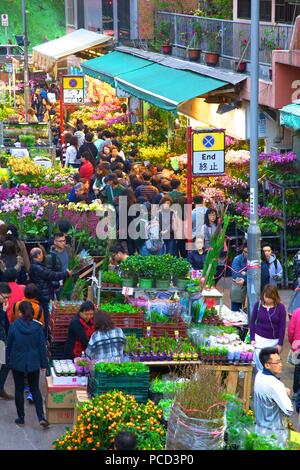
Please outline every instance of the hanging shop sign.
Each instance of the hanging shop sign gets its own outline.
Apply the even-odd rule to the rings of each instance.
[[[71,76],[63,76],[63,100],[64,104],[84,104],[84,76],[79,76],[73,75]]]

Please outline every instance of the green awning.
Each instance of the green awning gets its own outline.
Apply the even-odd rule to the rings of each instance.
[[[89,60],[82,63],[81,64],[82,69],[85,74],[92,77],[106,82],[113,86],[114,86],[114,78],[121,74],[133,71],[140,68],[148,66],[153,64],[153,62],[128,54],[116,51],[106,54],[106,55]]]
[[[290,128],[296,131],[300,131],[300,105],[298,104],[289,104],[280,109],[280,125]]]
[[[131,94],[156,106],[175,113],[179,104],[227,85],[229,83],[188,71],[178,70],[155,63],[150,66],[137,69],[127,73],[123,73],[115,78],[115,82],[116,86]]]

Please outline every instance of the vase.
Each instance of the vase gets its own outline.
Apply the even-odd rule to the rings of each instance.
[[[190,61],[195,62],[199,60],[200,58],[201,50],[196,48],[189,48],[188,51],[188,57]]]
[[[152,279],[140,278],[139,281],[139,287],[142,288],[146,288],[146,289],[154,287],[153,286],[153,281]]]
[[[163,289],[168,289],[170,286],[170,280],[168,279],[169,280],[160,279],[156,279],[156,288]]]
[[[166,55],[170,55],[172,51],[172,45],[166,44],[165,44],[161,46],[161,52]]]
[[[205,61],[208,66],[216,66],[219,60],[219,54],[214,52],[206,52],[205,55]]]

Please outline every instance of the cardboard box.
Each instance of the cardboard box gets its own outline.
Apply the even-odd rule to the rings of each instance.
[[[51,375],[53,383],[53,385],[76,386],[87,386],[87,382],[88,378],[85,376],[56,376],[54,368],[51,368]]]
[[[87,391],[77,390],[75,392],[75,401],[74,414],[74,418],[73,425],[77,424],[78,417],[80,416],[81,412],[82,411],[78,408],[84,403],[88,401],[91,401],[91,398],[88,396]]]
[[[85,391],[87,387],[77,386],[56,386],[53,384],[52,377],[46,377],[47,392],[46,401],[46,407],[51,409],[56,408],[67,409],[74,408],[75,404],[76,396],[76,391]]]
[[[73,422],[74,413],[74,409],[70,408],[46,408],[46,410],[47,418],[50,424],[72,424]]]

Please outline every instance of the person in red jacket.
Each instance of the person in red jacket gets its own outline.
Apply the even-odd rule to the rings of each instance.
[[[297,308],[293,313],[288,326],[288,340],[291,346],[293,351],[299,350],[300,354],[300,308]],[[294,394],[292,399],[296,399],[297,393],[300,388],[300,364],[295,366],[294,374],[293,391]]]
[[[80,157],[82,164],[79,171],[80,177],[81,178],[85,178],[89,183],[90,185],[91,177],[93,176],[94,172],[94,167],[90,160],[90,156],[88,152],[84,152]]]

